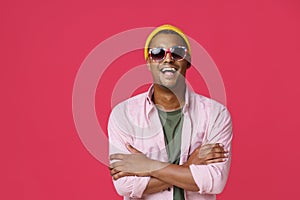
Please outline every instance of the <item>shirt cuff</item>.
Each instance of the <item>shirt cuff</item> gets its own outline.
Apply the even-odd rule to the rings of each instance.
[[[210,172],[208,168],[208,166],[204,165],[195,165],[193,164],[189,166],[191,172],[194,180],[199,189],[199,193],[204,194],[202,193],[207,193],[211,192],[212,188],[212,178]]]
[[[132,192],[130,196],[130,197],[135,198],[141,198],[149,182],[151,177],[135,177],[134,179]]]

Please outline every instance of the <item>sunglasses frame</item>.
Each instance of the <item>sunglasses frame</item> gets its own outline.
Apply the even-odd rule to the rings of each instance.
[[[176,61],[180,61],[185,59],[187,55],[187,51],[188,52],[186,47],[184,46],[172,46],[174,47],[166,48],[161,47],[153,48],[149,48],[148,54],[149,54],[150,59],[156,62],[161,62],[166,59],[167,52],[168,53],[170,53],[172,60]],[[179,48],[177,47],[184,49],[185,53],[184,56],[180,59],[175,59],[172,54],[171,50],[175,48]],[[164,50],[165,53],[163,58],[158,60],[152,58],[152,53],[151,53],[153,49],[160,49]]]

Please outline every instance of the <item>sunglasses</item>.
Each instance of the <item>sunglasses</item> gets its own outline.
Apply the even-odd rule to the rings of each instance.
[[[166,57],[167,53],[170,53],[171,55],[172,60],[176,61],[180,61],[184,59],[186,59],[185,58],[187,54],[187,48],[183,46],[173,46],[175,47],[167,48],[163,48],[161,47],[149,49],[149,55],[152,60],[156,62],[159,62],[163,61]]]

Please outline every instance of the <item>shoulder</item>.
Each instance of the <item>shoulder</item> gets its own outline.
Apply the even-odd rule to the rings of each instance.
[[[194,115],[198,115],[199,113],[199,118],[196,119],[200,120],[204,120],[205,122],[206,130],[205,139],[207,143],[214,143],[222,141],[225,145],[226,144],[231,141],[232,133],[232,123],[231,116],[226,106],[210,98],[194,93],[192,96],[194,104],[196,104],[192,106],[198,107],[197,108],[196,114],[195,111],[192,111]]]
[[[121,102],[114,107],[111,112],[111,117],[116,116],[120,117],[121,116],[125,116],[132,112],[141,110],[143,107],[147,98],[147,92],[145,92],[129,98]]]
[[[118,104],[113,108],[109,118],[108,125],[108,127],[117,127],[119,131],[120,130],[125,133],[133,133],[135,127],[145,127],[144,123],[146,123],[145,116],[145,107],[147,100],[147,93],[143,93],[138,95],[137,95],[126,100],[125,100]]]
[[[228,112],[226,106],[217,101],[210,98],[194,92],[190,92],[189,99],[190,97],[190,106],[194,109],[200,109],[207,112],[212,113],[210,112],[215,113],[224,112],[224,111]]]

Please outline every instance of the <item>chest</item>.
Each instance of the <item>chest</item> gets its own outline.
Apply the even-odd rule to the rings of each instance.
[[[147,126],[143,125],[143,128],[137,125],[133,126],[132,131],[134,136],[133,141],[134,146],[148,156],[147,157],[165,162],[169,161],[168,160],[168,155],[166,149],[164,130],[160,119],[158,114],[152,116],[151,120],[147,124]],[[181,138],[181,157],[180,164],[186,161],[190,153],[191,153],[198,147],[205,142],[205,138],[207,133],[207,123],[206,118],[198,115],[194,115],[191,118],[189,114],[184,114],[183,118]]]

